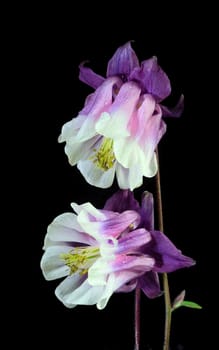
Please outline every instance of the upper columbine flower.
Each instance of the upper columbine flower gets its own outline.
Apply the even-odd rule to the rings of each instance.
[[[87,97],[84,108],[80,111],[78,116],[63,126],[58,142],[66,142],[65,151],[72,166],[76,164],[88,183],[98,187],[105,188],[110,187],[116,174],[119,187],[123,189],[133,189],[140,186],[143,181],[143,177],[153,177],[157,171],[157,162],[155,152],[156,146],[166,130],[166,125],[162,119],[162,115],[179,116],[183,108],[183,96],[172,111],[159,103],[170,94],[171,90],[170,82],[166,74],[159,66],[155,57],[144,61],[139,65],[138,59],[129,42],[118,49],[108,63],[106,79],[98,75],[84,65],[80,65],[80,79],[95,89],[95,92]]]
[[[169,272],[183,267],[190,266],[195,262],[182,254],[162,232],[152,230],[153,212],[152,195],[145,195],[141,208],[130,191],[119,191],[108,200],[103,210],[97,210],[89,202],[79,206],[73,202],[72,206],[76,214],[66,213],[57,217],[48,228],[44,246],[45,252],[41,261],[41,268],[46,279],[51,280],[67,276],[63,282],[56,289],[55,294],[67,307],[71,308],[79,304],[89,305],[96,304],[99,309],[104,308],[110,297],[115,291],[127,292],[133,290],[138,284],[149,297],[154,297],[160,294],[159,281],[156,272]]]

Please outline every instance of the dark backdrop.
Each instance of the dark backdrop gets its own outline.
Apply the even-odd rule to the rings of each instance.
[[[20,198],[23,200],[22,213],[27,213],[27,232],[23,232],[21,246],[25,252],[19,286],[19,303],[14,310],[20,324],[20,311],[23,316],[22,331],[18,331],[17,340],[26,345],[36,344],[37,348],[42,347],[48,342],[50,347],[78,349],[133,350],[133,316],[134,294],[114,294],[103,311],[98,311],[95,306],[88,307],[80,306],[72,310],[67,309],[54,297],[54,290],[59,281],[45,282],[39,267],[44,236],[48,225],[58,214],[70,210],[71,201],[82,203],[88,200],[101,209],[107,197],[117,189],[116,185],[107,191],[88,186],[77,169],[69,166],[61,145],[57,141],[62,125],[76,115],[83,105],[85,98],[92,90],[78,80],[78,66],[81,61],[90,60],[89,66],[104,76],[108,60],[119,46],[134,39],[133,47],[141,60],[157,55],[160,64],[170,78],[172,85],[172,96],[165,101],[168,106],[175,104],[181,93],[185,94],[185,110],[181,119],[167,119],[168,130],[160,144],[160,160],[165,232],[182,251],[196,260],[197,266],[170,274],[170,285],[172,297],[176,296],[181,290],[186,289],[188,298],[203,305],[203,310],[180,309],[173,314],[172,349],[198,349],[211,348],[211,323],[209,303],[213,289],[209,275],[211,264],[210,238],[212,233],[211,217],[213,210],[210,199],[210,188],[214,179],[209,175],[211,139],[209,132],[209,96],[208,70],[211,65],[209,54],[214,47],[209,39],[211,28],[206,32],[203,18],[187,9],[173,8],[169,10],[160,8],[150,9],[145,4],[134,9],[127,6],[119,14],[116,4],[106,4],[97,11],[85,4],[77,8],[67,9],[63,16],[58,7],[31,10],[24,23],[20,23],[24,53],[21,66],[25,73],[24,111],[28,116],[22,120],[22,153],[25,157]],[[142,349],[162,349],[164,307],[162,298],[151,301],[142,296]],[[144,185],[135,191],[138,197],[143,190],[153,187],[152,180],[145,180]],[[16,170],[19,176],[23,168],[19,163]],[[20,51],[19,39],[17,45]]]

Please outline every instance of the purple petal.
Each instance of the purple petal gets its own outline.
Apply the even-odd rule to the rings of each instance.
[[[114,55],[113,56],[108,63],[107,70],[107,77],[113,76],[116,75],[122,75],[127,81],[127,78],[130,74],[131,72],[134,68],[139,66],[139,62],[137,57],[134,51],[131,46],[130,42],[129,42],[124,45],[118,48]]]
[[[134,211],[128,211],[128,210],[118,214],[119,213],[114,213],[114,217],[111,217],[107,220],[100,222],[101,231],[103,235],[116,237],[122,233],[124,231],[131,226],[132,226],[134,230],[139,224],[140,220],[140,217],[138,213]]]
[[[138,279],[138,285],[146,295],[146,296],[150,298],[154,298],[160,296],[161,294],[159,279],[158,275],[156,272],[150,271],[148,272],[147,272],[142,276]]]
[[[155,266],[153,270],[157,272],[171,272],[184,267],[189,267],[195,264],[195,261],[189,257],[183,255],[180,250],[178,250],[175,246],[162,232],[158,231],[150,231],[152,238],[152,242],[149,242],[148,246],[146,246],[145,253],[155,257],[156,261]]]
[[[146,191],[142,194],[141,210],[140,208],[141,223],[140,226],[145,228],[149,231],[154,229],[154,203],[153,196],[150,192]]]
[[[79,66],[80,73],[79,71],[79,78],[81,81],[95,89],[99,87],[104,81],[105,79],[101,76],[92,71],[90,68],[84,66],[84,64],[85,62],[81,63]]]
[[[134,210],[138,212],[139,212],[140,208],[139,203],[136,201],[132,192],[128,190],[119,190],[107,200],[105,204],[104,209],[109,210],[115,211],[120,213],[126,210]]]
[[[127,233],[119,239],[119,243],[115,251],[118,254],[130,254],[136,252],[136,250],[140,251],[139,250],[140,247],[146,244],[151,240],[151,236],[150,233],[143,228],[141,228]]]
[[[169,79],[165,72],[161,68],[157,63],[157,57],[152,57],[152,58],[142,62],[141,67],[137,67],[132,71],[130,75],[129,80],[137,81],[140,85],[144,93],[149,93],[153,95],[157,102],[159,102],[166,98],[171,93],[171,87]]]
[[[179,100],[177,104],[174,108],[169,108],[165,106],[161,105],[160,106],[164,117],[180,117],[183,111],[184,107],[184,95],[181,95]]]

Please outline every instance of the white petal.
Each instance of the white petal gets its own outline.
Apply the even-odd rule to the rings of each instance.
[[[56,289],[55,292],[56,297],[67,307],[72,308],[76,306],[76,304],[68,303],[66,301],[69,295],[83,283],[86,277],[78,273],[72,274],[74,275],[69,276],[61,283],[59,285]]]
[[[71,205],[75,212],[79,215],[81,212],[85,212],[91,216],[98,220],[104,220],[105,218],[105,217],[104,213],[100,210],[96,209],[90,202],[87,202],[83,204],[79,205],[77,203],[73,202],[72,201]],[[80,220],[78,220],[79,216],[77,218],[77,219],[80,224]]]
[[[76,276],[72,275],[65,279],[57,288],[55,292],[56,296],[68,307],[73,307],[77,305],[93,305],[97,303],[103,294],[104,288],[103,286],[92,286],[89,284],[87,279],[83,281],[83,277],[79,275],[80,276]]]
[[[86,234],[82,232],[84,230],[83,229],[79,224],[77,220],[77,215],[76,215],[72,213],[64,213],[56,218],[48,227],[47,240],[66,242],[78,242],[90,245],[92,245],[94,242],[93,238]]]
[[[121,189],[130,189],[131,191],[140,186],[141,186],[143,182],[143,178],[142,177],[143,175],[138,166],[134,166],[129,169],[124,168],[123,166],[118,163],[117,165],[116,172],[118,184]]]
[[[46,280],[52,280],[60,278],[68,275],[70,270],[68,266],[66,266],[64,260],[60,258],[60,254],[69,252],[70,249],[69,246],[55,246],[47,248],[41,260],[41,268],[44,276]]]
[[[96,261],[90,268],[88,272],[88,280],[90,284],[91,285],[95,286],[99,286],[102,285],[102,286],[106,285],[107,281],[108,273],[108,262],[107,260],[103,258],[100,258],[96,260]]]
[[[156,174],[157,170],[157,165],[156,156],[153,149],[151,148],[149,144],[144,148],[139,145],[136,141],[131,138],[124,138],[119,140],[115,140],[114,145],[114,152],[117,160],[123,167],[128,168],[136,167],[136,175],[140,171],[144,176],[148,177],[152,177]]]
[[[95,145],[99,137],[99,136],[95,137],[94,137],[84,142],[77,142],[75,137],[73,140],[73,138],[66,141],[65,152],[68,157],[69,162],[72,166],[76,164],[79,160],[89,158],[91,155],[93,146]]]
[[[97,134],[95,129],[95,125],[94,118],[90,117],[91,116],[86,116],[86,119],[80,128],[76,136],[76,141],[83,142],[88,140],[92,138]]]
[[[74,118],[70,121],[64,124],[62,128],[61,134],[58,139],[58,140],[60,143],[68,140],[72,137],[74,137],[77,135],[78,131],[85,121],[86,120],[86,116],[84,115],[79,115],[78,117]]]
[[[115,164],[113,167],[106,171],[104,171],[96,166],[91,160],[82,160],[78,162],[78,168],[88,183],[94,186],[102,188],[107,188],[111,186],[113,182],[115,173]]]
[[[120,137],[126,137],[130,135],[130,133],[127,128],[123,127],[127,124],[126,120],[127,118],[125,114],[120,113],[118,118],[112,118],[110,114],[106,112],[105,112],[101,114],[101,116],[97,122],[95,127],[97,132],[107,138],[112,138],[114,139]]]

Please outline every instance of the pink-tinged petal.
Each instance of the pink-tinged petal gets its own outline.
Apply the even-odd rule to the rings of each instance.
[[[97,74],[92,70],[89,68],[84,66],[85,62],[84,62],[79,65],[79,78],[81,81],[95,89],[96,89],[103,83],[105,79],[101,76]]]
[[[139,277],[138,282],[138,288],[139,286],[148,298],[154,298],[160,296],[162,293],[160,289],[160,285],[159,278],[157,273],[152,271],[148,271],[150,272],[146,272],[143,276]]]
[[[165,106],[161,105],[160,104],[163,114],[164,117],[180,117],[184,109],[184,97],[185,96],[181,95],[179,100],[177,104],[174,108],[169,108]]]
[[[82,228],[79,224],[77,220],[78,220],[78,218],[75,214],[71,213],[64,213],[56,218],[49,226],[47,235],[50,240],[57,242],[76,242],[91,245],[95,243],[94,239],[85,233],[82,232]]]
[[[65,246],[61,245],[63,246],[54,246],[48,247],[42,257],[40,265],[45,279],[48,280],[52,280],[56,279],[61,278],[68,275],[69,273],[69,267],[65,265],[65,261],[60,258],[60,255],[64,253],[68,253],[70,249],[69,246]]]
[[[153,95],[157,102],[159,102],[166,98],[171,92],[171,87],[169,79],[165,72],[161,68],[157,63],[157,58],[153,56],[152,58],[142,62],[141,67],[136,67],[131,73],[129,79],[138,82],[142,89],[143,93],[149,93]]]
[[[106,137],[114,139],[119,137],[125,137],[129,135],[129,131],[127,129],[128,124],[131,117],[134,111],[137,107],[141,90],[138,85],[132,82],[130,82],[122,85],[113,103],[106,113],[102,114],[96,125],[96,131],[100,134]]]
[[[143,191],[142,198],[140,212],[141,218],[141,222],[140,226],[146,228],[146,230],[150,231],[154,229],[154,201],[153,196],[150,192],[146,191],[144,193]]]
[[[125,230],[131,226],[133,230],[137,227],[140,222],[140,217],[138,213],[134,211],[128,210],[121,213],[114,213],[114,217],[112,217],[102,222],[101,223],[101,229],[104,234],[104,235],[109,236],[116,237]]]
[[[113,211],[120,212],[120,213],[126,210],[134,210],[138,212],[140,209],[139,203],[138,202],[134,197],[133,192],[132,192],[128,190],[119,190],[109,198],[106,202],[104,206],[104,209]]]
[[[193,266],[195,263],[195,261],[189,257],[183,255],[181,251],[177,249],[175,245],[160,231],[151,231],[152,240],[149,244],[145,249],[145,253],[153,255],[154,253],[157,257],[155,266],[153,270],[159,272],[171,272],[181,268]]]
[[[118,272],[124,271],[124,274],[122,278],[121,283],[115,289],[119,288],[130,280],[135,277],[140,276],[146,272],[152,270],[156,261],[150,257],[145,255],[139,256],[132,256],[121,255],[117,256],[107,257],[97,259],[95,263],[89,268],[88,275],[88,280],[91,285],[108,285],[108,283],[110,276]]]
[[[140,146],[144,148],[144,152],[148,153],[153,153],[158,143],[166,130],[166,125],[162,119],[162,113],[161,109],[159,105],[155,105],[155,101],[151,95],[146,94],[142,97],[141,104],[140,108],[137,110],[137,114],[135,120],[135,127],[133,124],[129,123],[129,129],[131,133],[132,138],[136,140]]]
[[[120,88],[122,81],[117,77],[112,77],[105,80],[102,85],[98,87],[94,93],[92,94],[86,99],[84,108],[81,110],[79,114],[85,114],[91,116],[95,118],[99,117],[100,113],[107,109],[110,105],[111,105],[114,91],[114,87]]]
[[[120,238],[119,237],[118,245],[115,250],[116,255],[117,254],[128,254],[136,252],[142,246],[146,244],[151,240],[151,236],[150,233],[143,228],[142,228],[131,231]]]
[[[145,138],[145,133],[147,132],[147,128],[148,122],[149,122],[156,111],[156,104],[154,99],[152,95],[148,94],[144,94],[139,100],[140,105],[136,112],[129,121],[128,128],[130,131],[132,137],[138,139],[136,140],[141,140],[141,138]],[[160,115],[161,117],[161,112]]]
[[[134,229],[138,225],[140,221],[140,217],[138,213],[134,211],[126,211],[120,214],[111,212],[109,217],[107,217],[102,221],[96,221],[85,211],[81,211],[78,217],[78,221],[84,230],[84,231],[89,233],[93,236],[103,238],[108,236],[111,237],[116,237],[119,235],[131,225]],[[105,210],[104,214],[107,215],[106,212]]]
[[[129,168],[126,168],[121,165],[118,162],[116,169],[116,173],[118,184],[120,189],[129,189],[132,191],[136,188],[141,186],[143,182],[143,176],[142,169],[139,168],[139,165],[135,164],[135,165]]]
[[[127,79],[127,78],[131,72],[134,68],[139,66],[139,62],[137,57],[134,51],[131,46],[130,42],[129,42],[124,45],[118,48],[113,56],[108,63],[107,70],[107,77],[117,75],[119,75]]]
[[[127,283],[131,282],[131,286],[133,287],[137,277],[139,277],[139,272],[136,270],[124,270],[122,271],[118,271],[113,273],[109,276],[105,290],[97,305],[98,308],[101,309],[105,307],[109,299],[113,292],[118,292],[123,290],[128,291],[127,284]]]
[[[149,271],[153,269],[155,264],[155,260],[151,257],[146,255],[138,256],[130,255],[132,256],[124,255],[118,255],[114,260],[108,264],[108,270],[109,272],[113,272],[125,270],[132,270],[137,272],[138,270],[139,274],[140,274],[144,272]]]
[[[105,171],[95,165],[95,163],[91,160],[82,160],[84,161],[79,161],[77,166],[81,173],[89,184],[101,188],[107,188],[111,186],[113,182],[115,173],[115,165],[111,168],[109,170]]]

